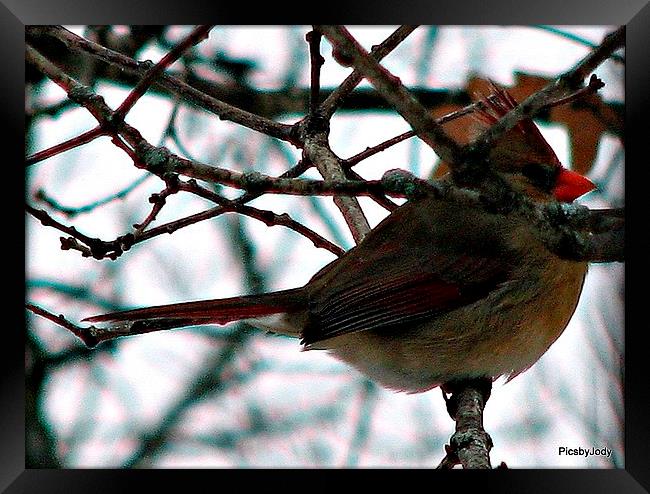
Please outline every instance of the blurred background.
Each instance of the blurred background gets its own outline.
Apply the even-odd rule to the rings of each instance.
[[[297,340],[265,334],[243,323],[190,328],[119,339],[90,350],[62,327],[28,312],[26,360],[27,385],[27,467],[436,467],[454,429],[439,390],[412,396],[385,390],[321,351],[301,352]],[[62,233],[26,215],[26,300],[74,322],[104,311],[297,287],[336,257],[291,230],[229,213],[135,245],[116,260],[84,258],[77,250],[60,250]],[[623,432],[624,326],[623,264],[592,264],[578,309],[566,331],[537,364],[508,384],[497,380],[485,412],[485,427],[493,439],[492,464],[506,463],[510,467],[624,468]],[[467,105],[486,77],[504,86],[520,100],[576,64],[614,26],[502,27],[425,26],[417,29],[383,61],[437,116]],[[306,113],[309,90],[308,26],[277,27],[217,27],[167,71],[219,98],[269,118],[292,124]],[[150,213],[149,196],[164,189],[163,181],[139,169],[105,137],[27,168],[26,202],[89,236],[110,240],[129,232]],[[595,70],[606,85],[596,96],[544,112],[536,122],[562,162],[587,174],[599,187],[578,202],[595,208],[624,207],[624,152],[622,139],[624,62],[621,52]],[[301,153],[288,144],[225,121],[153,87],[126,116],[151,144],[167,146],[174,153],[221,167],[279,175],[297,163]],[[25,93],[27,156],[94,128],[96,123],[86,110],[68,102],[63,91],[28,67]],[[343,159],[410,129],[363,81],[332,119],[330,141],[333,151]],[[71,31],[140,60],[158,60],[192,30],[187,26],[67,26]],[[265,195],[250,204],[289,215],[339,245],[349,249],[354,242],[331,198]],[[67,71],[102,95],[116,109],[137,81],[90,56],[71,58],[64,48],[50,45],[51,53]],[[379,178],[387,169],[405,168],[423,178],[439,176],[438,159],[427,146],[412,138],[372,157],[354,169],[366,179]],[[171,195],[153,227],[211,208],[211,204],[190,194]],[[351,71],[332,60],[330,44],[323,40],[322,91],[332,91]],[[386,39],[397,27],[357,27],[349,30],[366,49]],[[612,456],[567,456],[557,453],[560,447],[609,448]],[[373,226],[388,213],[368,199],[359,199]],[[222,195],[235,199],[241,192],[215,186]],[[320,178],[313,169],[305,176]]]

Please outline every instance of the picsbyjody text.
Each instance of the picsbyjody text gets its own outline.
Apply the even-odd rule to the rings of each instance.
[[[608,458],[612,455],[612,450],[606,447],[602,448],[598,448],[594,447],[588,448],[579,447],[575,448],[571,448],[563,446],[560,446],[558,452],[559,455],[581,456],[587,457],[592,456],[604,456]]]

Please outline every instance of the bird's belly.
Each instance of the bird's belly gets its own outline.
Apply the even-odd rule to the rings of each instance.
[[[550,270],[546,279],[536,281],[540,288],[530,287],[530,279],[525,280],[527,291],[532,295],[524,299],[516,298],[522,287],[515,283],[491,294],[487,298],[465,307],[457,309],[418,326],[387,331],[360,331],[332,339],[327,345],[334,356],[356,368],[374,380],[392,389],[414,393],[425,391],[451,380],[470,377],[487,376],[494,378],[504,375],[513,377],[526,370],[540,358],[565,329],[574,311],[581,291],[586,269],[586,264],[558,261],[558,270]]]

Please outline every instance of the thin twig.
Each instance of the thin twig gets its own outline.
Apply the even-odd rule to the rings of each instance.
[[[173,109],[169,118],[168,123],[159,142],[160,146],[164,145],[165,140],[169,137],[181,153],[190,159],[195,159],[181,140],[181,138],[176,128],[176,121],[178,117],[180,105],[180,99],[176,97]]]
[[[306,39],[309,45],[310,61],[310,91],[309,112],[312,116],[316,113],[319,104],[320,86],[320,74],[324,59],[320,53],[320,45],[322,36],[320,32],[314,30],[307,32]]]
[[[97,138],[106,134],[106,132],[99,126],[76,136],[61,143],[36,153],[26,158],[25,165],[27,167],[67,151],[91,142]]]
[[[140,223],[132,224],[135,231],[134,235],[144,230],[154,221],[166,203],[166,199],[171,195],[178,193],[180,189],[178,177],[177,175],[170,174],[165,176],[165,187],[161,192],[152,194],[149,198],[149,202],[153,205],[152,209],[145,219]]]
[[[355,67],[398,112],[411,126],[418,136],[426,143],[445,161],[451,164],[458,162],[461,158],[461,148],[452,138],[447,135],[426,110],[410,93],[403,85],[400,80],[382,66],[360,46],[345,28],[338,26],[319,26],[318,29],[327,37],[337,50],[350,57]]]
[[[136,86],[118,108],[115,113],[116,118],[124,118],[128,112],[145,93],[155,80],[162,72],[179,58],[188,48],[198,43],[207,38],[209,32],[213,26],[208,25],[206,26],[200,26],[194,29],[189,35],[170,51],[157,63],[150,69],[146,73]]]
[[[343,160],[343,166],[346,168],[352,167],[364,160],[395,145],[416,135],[415,131],[411,130],[406,132],[372,147],[369,147],[365,150],[347,159]],[[436,123],[440,125],[461,117],[470,113],[484,106],[483,101],[478,101],[441,117],[436,119]]]
[[[43,202],[56,211],[70,218],[74,217],[80,214],[88,213],[106,204],[125,197],[136,188],[150,178],[151,174],[145,174],[121,190],[106,197],[98,200],[86,205],[78,207],[72,207],[63,205],[48,195],[44,189],[40,189],[35,193],[35,198]]]
[[[172,93],[180,96],[184,99],[205,110],[216,115],[223,120],[228,120],[266,135],[293,143],[292,125],[282,124],[235,107],[210,96],[175,77],[163,73],[156,83]],[[93,42],[78,36],[60,26],[28,26],[25,31],[29,35],[47,35],[55,38],[63,43],[72,53],[87,53],[115,66],[120,70],[125,70],[143,77],[152,66],[150,62],[139,63],[131,58]]]
[[[326,249],[340,257],[345,251],[340,247],[334,244],[320,235],[292,218],[288,213],[278,214],[270,210],[264,210],[241,204],[235,202],[222,197],[209,190],[199,186],[195,180],[191,180],[187,182],[180,181],[178,185],[179,190],[189,192],[214,202],[218,204],[225,209],[256,219],[262,222],[267,226],[283,226],[292,230],[307,238],[313,243],[315,247]]]
[[[331,117],[346,96],[348,96],[352,91],[361,81],[363,77],[360,71],[355,69],[324,101],[319,108],[320,113],[326,118]],[[401,26],[395,31],[388,38],[379,45],[372,48],[370,53],[377,61],[381,60],[397,47],[401,42],[417,28],[417,26]]]
[[[69,227],[62,224],[53,218],[44,210],[40,210],[33,207],[28,204],[24,204],[27,212],[40,221],[43,226],[51,226],[89,245],[92,244],[98,240],[87,236],[77,231],[75,227]]]
[[[47,310],[30,303],[26,303],[25,307],[32,312],[43,317],[68,330],[73,334],[82,340],[85,345],[89,348],[95,347],[99,342],[95,336],[86,328],[81,327],[74,324],[69,321],[61,314],[57,316]]]
[[[589,81],[588,85],[563,98],[557,100],[549,103],[548,108],[558,106],[564,105],[590,94],[595,94],[598,90],[603,88],[606,85],[594,74],[592,74]]]
[[[111,242],[107,242],[97,238],[93,238],[81,233],[74,227],[70,227],[62,224],[54,219],[45,211],[34,208],[27,203],[25,207],[28,213],[35,217],[45,226],[52,227],[70,236],[68,237],[60,237],[62,251],[72,249],[80,251],[84,257],[92,257],[99,260],[106,258],[114,260],[132,245],[131,236],[129,234],[122,236]]]

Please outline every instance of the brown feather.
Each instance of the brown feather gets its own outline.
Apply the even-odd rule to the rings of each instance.
[[[448,205],[434,198],[428,198],[406,204],[377,226],[372,235],[338,261],[317,274],[309,285],[309,306],[307,322],[301,334],[303,344],[308,348],[313,344],[339,336],[360,331],[406,331],[421,321],[483,298],[507,279],[512,262],[506,249],[497,237],[498,229],[481,227],[480,238],[491,240],[477,245],[470,238],[480,233],[471,229],[449,237],[446,232],[457,227],[446,222]],[[410,221],[409,228],[423,236],[414,235],[409,241],[409,255],[405,257],[400,242],[401,232],[406,226],[401,219]],[[447,242],[436,242],[435,238],[448,238]],[[478,213],[469,211],[470,217]]]

